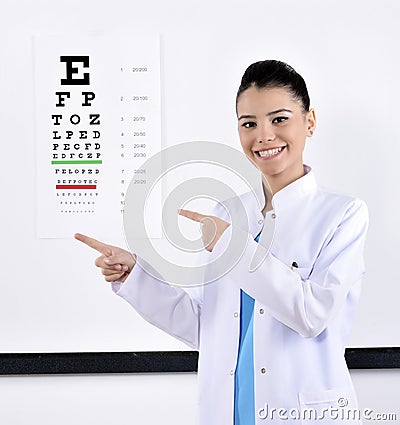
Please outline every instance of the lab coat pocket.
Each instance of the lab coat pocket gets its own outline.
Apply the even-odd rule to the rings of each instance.
[[[355,396],[348,390],[334,389],[316,392],[305,392],[299,393],[300,416],[301,424],[305,425],[314,424],[334,425],[343,424],[351,425],[360,424],[360,415]]]

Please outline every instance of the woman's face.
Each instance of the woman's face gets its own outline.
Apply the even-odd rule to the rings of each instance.
[[[258,89],[254,87],[250,87],[239,96],[237,106],[239,137],[244,152],[260,170],[270,183],[279,189],[297,179],[303,175],[303,152],[307,135],[311,136],[315,126],[315,114],[313,109],[306,113],[303,112],[299,101],[293,99],[286,88],[268,88]]]

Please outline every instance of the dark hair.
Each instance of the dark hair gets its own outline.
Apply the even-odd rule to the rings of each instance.
[[[244,91],[253,86],[259,89],[266,88],[286,88],[294,99],[300,101],[303,111],[304,112],[308,112],[310,107],[310,100],[304,79],[289,65],[284,62],[273,60],[264,60],[252,64],[248,67],[243,75],[236,97],[236,107],[240,96]]]

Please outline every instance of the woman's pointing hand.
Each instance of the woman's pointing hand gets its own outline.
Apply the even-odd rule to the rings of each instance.
[[[112,282],[117,281],[124,282],[136,263],[136,259],[130,252],[118,247],[106,244],[88,236],[87,236],[78,233],[73,236],[79,241],[82,242],[93,249],[97,251],[102,255],[95,260],[95,265],[100,268],[107,282]]]
[[[217,242],[220,238],[224,232],[231,224],[215,216],[204,215],[200,213],[193,211],[182,209],[181,208],[178,212],[180,215],[202,224],[202,239],[206,250],[211,252]]]

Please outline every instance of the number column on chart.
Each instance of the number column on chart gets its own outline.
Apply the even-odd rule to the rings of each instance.
[[[148,77],[148,68],[144,66],[140,67],[121,67],[120,71],[123,76],[126,83],[119,97],[120,103],[120,155],[121,163],[120,186],[121,197],[120,201],[121,211],[123,213],[124,199],[129,184],[146,184],[146,169],[140,167],[149,156],[148,147],[148,137],[152,123],[150,121],[148,112],[152,102],[151,96],[147,93],[140,92],[140,87],[146,86],[141,82]]]

